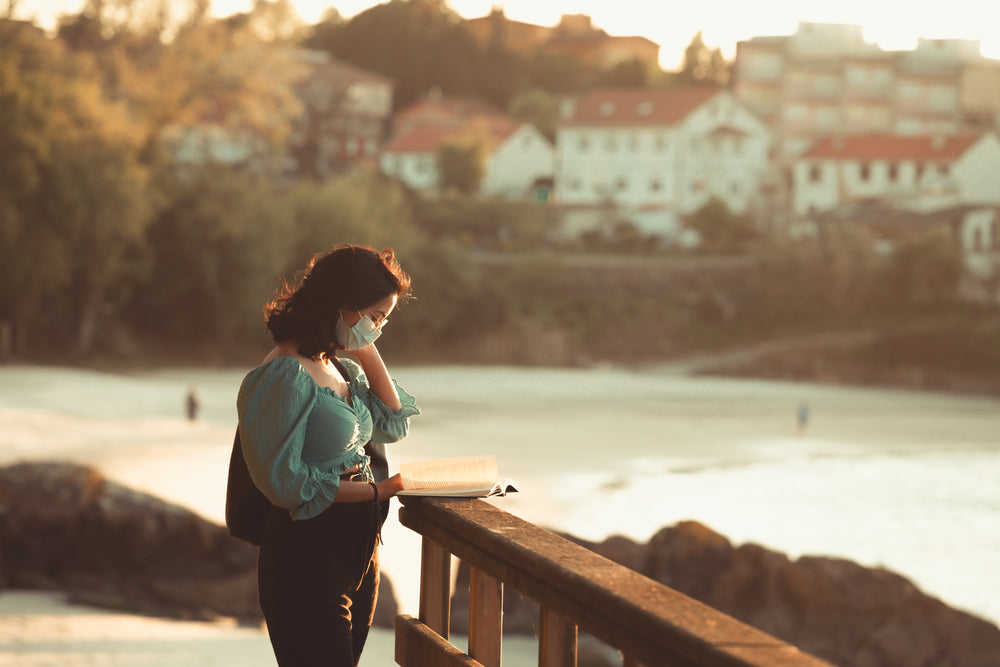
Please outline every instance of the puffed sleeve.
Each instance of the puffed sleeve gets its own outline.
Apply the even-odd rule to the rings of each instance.
[[[415,398],[409,394],[392,378],[392,381],[402,404],[400,410],[392,411],[369,387],[367,379],[360,365],[352,360],[340,358],[341,362],[348,371],[352,395],[363,403],[371,413],[373,425],[372,441],[379,443],[392,443],[404,439],[408,433],[410,417],[420,414],[415,402]]]
[[[317,399],[318,387],[298,361],[290,357],[279,357],[250,372],[242,382],[237,401],[239,428],[243,451],[251,478],[272,504],[289,510],[293,519],[306,519],[318,515],[331,504],[339,488],[339,475],[309,465],[301,459],[309,415]]]

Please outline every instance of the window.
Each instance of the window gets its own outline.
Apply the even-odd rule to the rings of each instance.
[[[871,175],[871,168],[869,163],[862,163],[859,168],[859,177],[861,181],[866,182],[870,181]]]
[[[899,177],[899,168],[897,163],[893,162],[888,165],[888,177],[889,181],[894,183],[898,181]]]
[[[615,184],[617,190],[622,191],[626,189],[628,184],[625,177],[617,177]]]
[[[589,137],[585,134],[580,134],[578,138],[578,146],[580,151],[585,151],[589,150],[590,144]]]
[[[653,177],[650,181],[649,186],[649,190],[653,192],[659,192],[662,188],[662,183],[659,178]]]
[[[822,170],[820,165],[815,164],[810,166],[809,173],[809,182],[814,184],[822,182]]]

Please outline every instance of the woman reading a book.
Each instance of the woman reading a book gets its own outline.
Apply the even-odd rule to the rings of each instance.
[[[267,325],[275,344],[262,363],[245,377],[238,394],[239,436],[251,478],[271,504],[258,559],[259,600],[277,662],[281,667],[317,665],[347,667],[358,664],[373,616],[379,580],[378,542],[389,499],[403,488],[399,475],[389,477],[384,444],[399,441],[408,433],[409,417],[419,413],[412,398],[394,382],[374,344],[399,301],[409,297],[410,278],[400,267],[391,248],[379,252],[369,247],[342,245],[313,258],[297,287],[285,283],[265,309]],[[358,361],[336,358],[336,352],[345,350]]]

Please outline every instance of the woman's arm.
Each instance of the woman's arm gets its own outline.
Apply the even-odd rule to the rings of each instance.
[[[375,494],[370,482],[342,481],[334,499],[334,503],[347,503],[368,502],[375,499]],[[379,500],[385,500],[393,496],[403,489],[402,478],[397,474],[377,483]]]
[[[388,371],[375,345],[373,344],[363,348],[349,351],[350,354],[356,357],[366,376],[370,390],[384,403],[386,407],[395,412],[401,409],[402,404]]]

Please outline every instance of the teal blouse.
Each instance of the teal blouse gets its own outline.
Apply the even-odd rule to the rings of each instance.
[[[348,359],[339,359],[348,371],[349,395],[344,400],[331,389],[317,384],[296,358],[284,356],[276,358],[252,370],[243,380],[237,398],[240,438],[250,475],[256,485],[272,504],[289,510],[293,520],[316,517],[331,505],[339,489],[339,474],[358,465],[365,480],[373,480],[364,446],[370,440],[380,443],[396,442],[408,435],[409,417],[420,413],[413,398],[395,384],[402,404],[401,410],[392,411],[371,391],[360,365]]]

